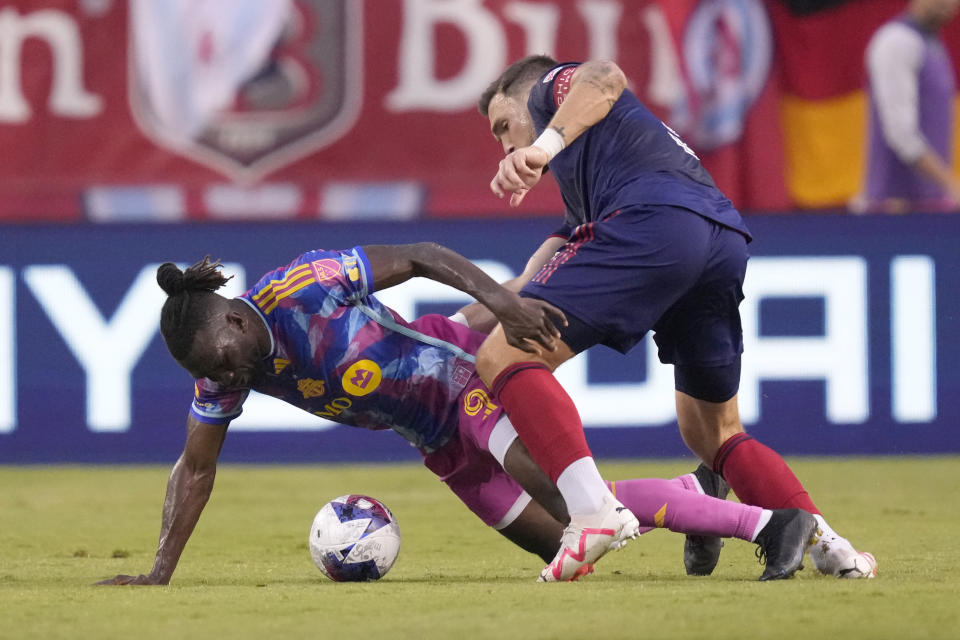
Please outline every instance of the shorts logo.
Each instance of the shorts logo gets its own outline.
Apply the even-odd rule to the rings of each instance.
[[[341,263],[337,259],[327,259],[315,260],[310,263],[314,273],[317,282],[322,282],[334,279],[341,273],[342,267]]]
[[[279,374],[288,366],[290,362],[288,359],[280,358],[275,358],[273,362],[275,374]]]
[[[319,397],[325,394],[325,381],[308,378],[297,381],[297,387],[305,399]]]
[[[467,393],[464,399],[464,410],[467,415],[472,416],[476,416],[483,410],[483,419],[485,419],[495,410],[499,408],[497,404],[493,403],[487,393],[482,389],[474,389]]]
[[[342,385],[345,391],[351,395],[356,396],[364,396],[374,391],[379,387],[382,377],[381,367],[371,360],[365,359],[354,363],[345,372],[342,377]]]

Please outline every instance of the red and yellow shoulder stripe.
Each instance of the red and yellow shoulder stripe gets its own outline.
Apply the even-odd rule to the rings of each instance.
[[[310,264],[302,264],[286,272],[282,279],[271,280],[258,292],[252,296],[252,300],[263,313],[268,314],[275,309],[279,301],[302,289],[315,281],[313,271]]]

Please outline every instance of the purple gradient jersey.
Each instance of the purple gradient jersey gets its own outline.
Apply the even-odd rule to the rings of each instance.
[[[461,393],[478,383],[473,354],[485,337],[440,315],[429,315],[409,323],[372,296],[373,280],[368,259],[360,247],[345,251],[312,251],[265,275],[254,287],[240,298],[258,312],[269,330],[274,348],[264,363],[266,378],[254,386],[254,390],[283,400],[313,414],[344,424],[371,429],[393,429],[427,454],[443,446],[458,429]],[[191,414],[200,421],[223,425],[239,415],[248,391],[226,389],[207,379],[198,380]]]
[[[738,212],[717,187],[693,151],[670,129],[648,110],[632,92],[625,90],[606,117],[590,128],[550,161],[549,168],[559,185],[566,208],[566,228],[558,233],[567,233],[579,225],[602,220],[614,212],[628,207],[650,205],[671,205],[685,208],[740,232],[749,240],[751,237]],[[527,103],[537,135],[542,133],[567,94],[577,63],[564,63],[544,75],[533,87]]]

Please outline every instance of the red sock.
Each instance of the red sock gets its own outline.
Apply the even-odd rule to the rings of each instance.
[[[573,402],[546,366],[535,362],[521,362],[512,365],[501,372],[494,381],[492,391],[509,416],[512,424],[534,460],[554,482],[571,463],[591,454],[586,442],[579,414]]]
[[[820,513],[800,482],[779,454],[754,439],[746,433],[739,433],[722,444],[714,459],[714,470],[726,480],[741,502],[770,509],[801,508],[815,514]]]

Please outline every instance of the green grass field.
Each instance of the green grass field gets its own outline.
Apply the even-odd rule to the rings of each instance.
[[[833,527],[879,559],[880,577],[871,581],[842,581],[815,574],[811,563],[790,582],[759,583],[753,544],[728,541],[715,574],[707,579],[684,576],[681,557],[682,537],[663,530],[648,534],[597,564],[597,572],[580,583],[547,585],[533,583],[542,562],[520,551],[480,523],[427,470],[415,465],[283,467],[223,466],[215,490],[170,587],[94,587],[91,583],[117,574],[147,572],[153,562],[167,467],[0,467],[0,638],[378,638],[653,638],[960,638],[960,457],[930,458],[796,459],[790,461]],[[311,564],[306,541],[311,518],[326,499],[350,492],[376,495],[395,512],[403,533],[403,547],[395,568],[380,583],[334,584]],[[601,463],[605,477],[672,476],[693,469],[686,461]]]

